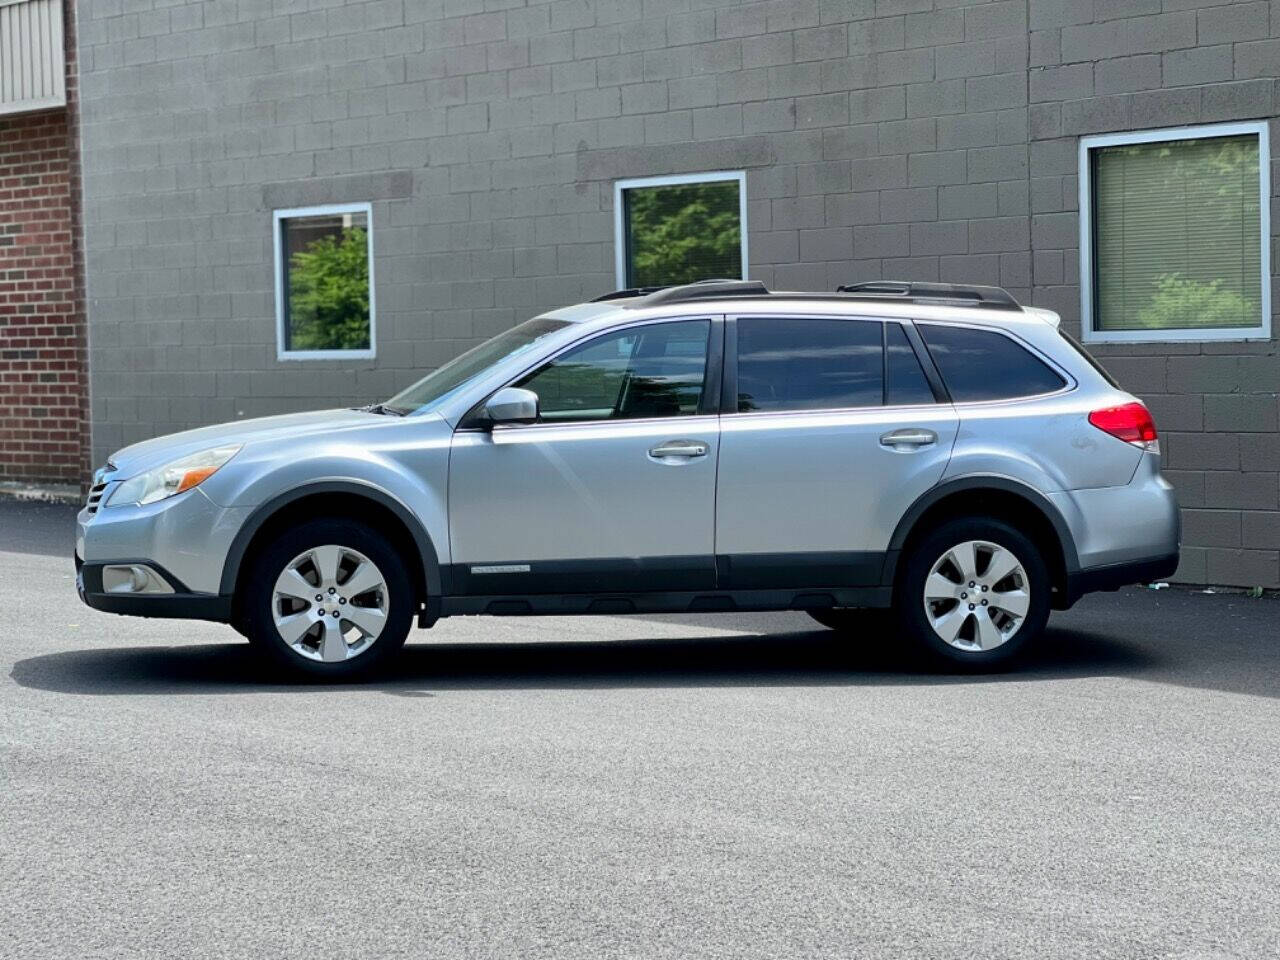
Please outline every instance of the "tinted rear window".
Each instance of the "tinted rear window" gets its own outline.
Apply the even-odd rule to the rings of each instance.
[[[995,332],[962,327],[927,324],[916,324],[953,399],[957,402],[996,400],[1030,396],[1053,392],[1062,388],[1066,382],[1044,363],[1009,337]]]
[[[738,353],[738,408],[739,412],[830,409],[881,405],[883,398],[883,356],[881,323],[868,321],[773,317],[769,318],[741,318],[737,321]]]

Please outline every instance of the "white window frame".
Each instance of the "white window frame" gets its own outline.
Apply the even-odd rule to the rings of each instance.
[[[1079,144],[1079,193],[1081,330],[1084,343],[1270,340],[1271,335],[1270,188],[1269,130],[1267,121],[1177,127],[1128,133],[1121,133],[1081,137]],[[1094,289],[1093,212],[1090,153],[1100,147],[1243,135],[1257,135],[1259,146],[1261,278],[1260,322],[1257,326],[1235,328],[1103,331],[1096,328],[1094,312]]]
[[[639,188],[697,184],[716,182],[737,181],[739,190],[740,240],[741,244],[741,279],[748,279],[749,268],[748,251],[746,177],[744,171],[720,171],[619,180],[614,183],[615,263],[615,281],[618,289],[627,288],[626,252],[623,193],[628,190]]]
[[[376,322],[372,203],[360,202],[274,210],[273,218],[277,360],[344,360],[371,359],[376,357]],[[350,213],[365,213],[367,228],[366,232],[369,281],[369,347],[364,349],[286,350],[285,284],[283,236],[283,221],[287,219]]]

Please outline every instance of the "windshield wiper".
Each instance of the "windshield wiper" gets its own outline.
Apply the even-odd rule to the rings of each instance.
[[[402,417],[406,415],[407,411],[386,405],[385,403],[375,403],[364,407],[356,408],[360,411],[383,415]]]

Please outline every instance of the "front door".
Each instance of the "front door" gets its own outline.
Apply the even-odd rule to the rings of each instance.
[[[958,418],[950,403],[938,403],[905,329],[898,322],[848,318],[745,316],[734,319],[727,344],[726,393],[728,404],[722,424],[717,511],[717,548],[721,588],[852,587],[878,584],[892,531],[911,504],[942,478],[957,432]]]
[[[697,590],[714,588],[715,477],[719,443],[717,401],[720,349],[709,350],[722,335],[721,324],[708,319],[651,322],[610,331],[569,349],[514,384],[539,394],[540,421],[528,425],[456,432],[450,460],[449,503],[453,594],[480,596]]]

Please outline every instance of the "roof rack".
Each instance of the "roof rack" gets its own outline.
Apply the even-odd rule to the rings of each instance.
[[[858,299],[976,307],[991,309],[1019,311],[1023,308],[1007,291],[1000,287],[943,283],[880,280],[839,286],[835,293],[786,293],[777,295],[808,300],[835,299]],[[767,297],[773,295],[761,280],[710,279],[682,285],[659,287],[639,287],[620,289],[595,298],[592,302],[628,300],[627,307],[645,307],[717,299]]]
[[[701,300],[740,297],[767,296],[770,292],[761,280],[710,279],[683,285],[663,288],[646,296],[644,305],[648,306]]]
[[[643,297],[643,302],[630,303],[626,306],[653,306],[659,303],[679,303],[692,300],[714,300],[725,297],[768,297],[768,288],[757,280],[725,280],[713,279],[662,287],[627,287],[595,298],[590,302],[597,303],[612,300],[638,300]]]
[[[838,286],[837,292],[862,298],[875,299],[909,300],[913,302],[944,302],[952,305],[981,307],[991,309],[1021,310],[1021,305],[1005,289],[994,286],[964,285],[945,283],[901,281],[885,281],[881,280]]]
[[[721,298],[761,296],[767,296],[770,292],[760,280],[706,279],[682,285],[635,287],[616,290],[594,298],[591,302],[602,302],[624,299],[636,299],[637,303],[626,306],[644,306]]]
[[[652,286],[650,287],[640,287],[626,288],[615,290],[592,299],[590,302],[600,302],[644,296],[666,288],[658,286]]]

